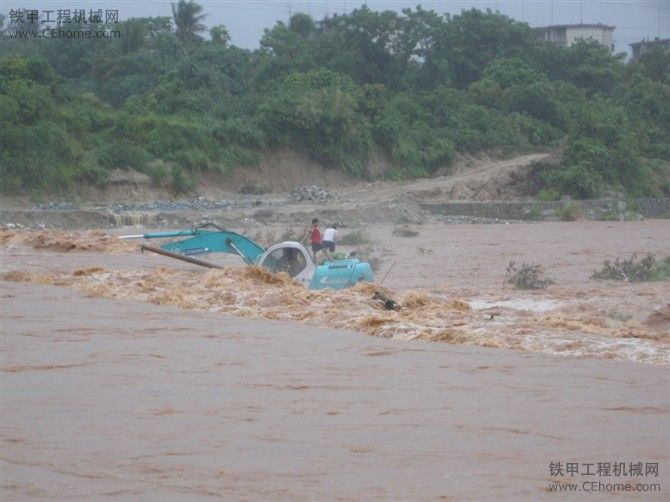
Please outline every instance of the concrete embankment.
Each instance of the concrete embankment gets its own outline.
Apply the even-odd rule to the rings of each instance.
[[[670,218],[670,198],[610,199],[575,201],[493,201],[487,202],[441,201],[428,202],[390,201],[375,204],[305,203],[286,203],[276,200],[264,200],[260,198],[232,205],[220,205],[217,201],[199,200],[185,202],[160,202],[146,206],[129,204],[90,208],[53,204],[46,208],[16,209],[1,209],[0,225],[12,224],[30,227],[41,226],[65,228],[110,228],[134,225],[141,225],[146,227],[189,226],[203,220],[212,220],[224,225],[234,226],[242,224],[301,224],[317,215],[323,220],[342,221],[350,225],[389,222],[398,224],[435,222],[454,223],[494,223],[515,220],[558,220],[566,206],[572,206],[575,218],[593,220],[623,220],[649,218]]]
[[[451,202],[425,203],[420,204],[421,208],[430,212],[450,216],[464,216],[519,220],[527,219],[534,214],[537,219],[555,219],[560,210],[569,204],[573,204],[582,211],[584,218],[597,220],[608,219],[621,219],[631,215],[639,215],[645,218],[670,218],[670,198],[645,198],[624,200],[616,199],[604,199],[573,201],[505,201],[479,202],[465,202],[459,201]]]

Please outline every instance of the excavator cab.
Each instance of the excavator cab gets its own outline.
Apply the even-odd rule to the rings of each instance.
[[[314,265],[310,255],[304,246],[297,242],[287,241],[272,246],[266,250],[258,260],[258,265],[274,273],[284,272],[299,282],[306,286],[309,284],[314,272]]]

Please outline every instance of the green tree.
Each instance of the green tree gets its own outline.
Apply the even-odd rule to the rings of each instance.
[[[655,81],[670,84],[670,51],[658,48],[650,52],[641,55],[636,61],[629,65],[628,74],[633,75],[639,73],[644,75]]]
[[[201,14],[203,7],[192,0],[180,0],[177,4],[171,3],[172,11],[177,37],[183,42],[194,42],[203,40],[199,33],[205,31],[206,27],[202,22],[207,15]]]
[[[600,94],[611,94],[623,75],[623,63],[620,57],[612,55],[610,49],[593,40],[579,40],[569,48],[566,60],[565,79],[585,89],[589,95]]]
[[[426,77],[436,78],[442,83],[450,81],[461,87],[467,86],[480,78],[485,67],[492,61],[499,58],[527,58],[537,44],[537,37],[527,24],[518,22],[498,13],[494,13],[489,10],[485,12],[472,9],[453,17],[445,16],[445,22],[438,26],[434,33],[434,42],[431,49],[426,56]]]
[[[145,47],[148,34],[146,23],[139,19],[129,19],[121,24],[119,28],[121,35],[119,39],[121,53],[126,54],[135,52]]]
[[[289,21],[289,25],[288,26],[289,30],[300,35],[305,38],[309,37],[311,35],[315,32],[315,23],[312,17],[307,14],[302,13],[298,13],[293,15]]]
[[[224,25],[215,25],[210,30],[210,34],[212,42],[222,46],[226,46],[230,40],[230,35],[227,29]]]
[[[305,73],[293,73],[273,83],[270,97],[258,108],[258,120],[266,132],[266,137],[274,144],[297,144],[315,159],[327,165],[341,167],[354,174],[362,174],[370,145],[370,136],[369,123],[359,111],[357,105],[357,90],[350,78],[325,70],[318,70]]]
[[[374,12],[364,5],[347,16],[338,16],[331,25],[330,31],[321,39],[317,56],[320,63],[332,70],[347,74],[358,84],[373,84],[382,83],[388,87],[397,88],[401,74],[397,65],[397,61],[392,52],[400,28],[399,17],[394,11]]]
[[[273,29],[266,29],[260,41],[260,49],[256,55],[256,74],[259,87],[276,78],[287,74],[293,71],[307,71],[313,69],[316,65],[314,48],[310,41],[296,32],[291,30],[282,22],[277,22]]]

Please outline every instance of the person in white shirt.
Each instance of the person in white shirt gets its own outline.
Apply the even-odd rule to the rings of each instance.
[[[328,259],[332,259],[331,253],[334,253],[335,249],[335,240],[337,236],[337,224],[332,224],[326,228],[323,234],[322,241],[323,250],[326,255]]]

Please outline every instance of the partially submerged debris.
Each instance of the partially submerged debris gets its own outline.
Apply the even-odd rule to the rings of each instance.
[[[375,292],[372,299],[381,302],[385,310],[399,310],[400,307],[394,300],[379,292]]]

